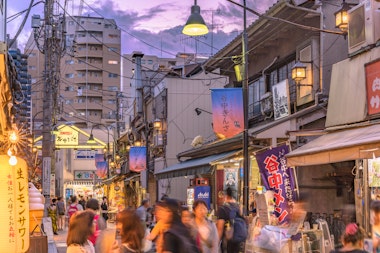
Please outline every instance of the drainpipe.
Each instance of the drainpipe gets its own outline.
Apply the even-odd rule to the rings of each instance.
[[[141,60],[144,55],[142,52],[133,52],[132,58],[136,59],[135,60],[136,65],[135,72],[135,84],[137,92],[136,98],[137,102],[137,113],[140,115],[144,114],[143,113],[143,97],[142,93],[143,93],[141,68]]]

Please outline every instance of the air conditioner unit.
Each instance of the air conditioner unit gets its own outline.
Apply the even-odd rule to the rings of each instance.
[[[359,50],[377,42],[380,38],[380,2],[373,0],[364,0],[363,2],[348,11],[349,20],[348,27],[348,49],[349,55]]]

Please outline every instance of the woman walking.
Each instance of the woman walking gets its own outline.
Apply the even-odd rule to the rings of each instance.
[[[219,245],[219,239],[217,229],[215,223],[207,219],[208,209],[206,202],[202,200],[195,200],[193,204],[193,210],[195,217],[195,227],[197,231],[197,237],[202,253],[218,253]]]
[[[67,238],[67,253],[95,253],[94,247],[91,241],[88,240],[88,237],[94,233],[96,228],[96,222],[94,222],[95,213],[92,211],[86,210],[88,211],[78,211],[72,216],[70,220],[68,233]]]

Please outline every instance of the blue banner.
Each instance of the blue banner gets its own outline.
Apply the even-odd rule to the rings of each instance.
[[[147,168],[146,163],[146,147],[134,146],[130,148],[129,155],[129,167],[130,171],[139,172],[143,171]]]
[[[211,89],[212,108],[213,124],[213,129],[216,135],[221,139],[233,137],[237,134],[241,133],[244,129],[244,120],[243,105],[242,88],[223,88],[221,89]]]
[[[211,193],[210,190],[210,186],[195,186],[194,189],[194,200],[198,200],[199,199],[205,201],[207,205],[208,209],[210,209],[210,202],[211,204],[210,197]]]
[[[290,217],[289,216],[291,206],[297,199],[297,191],[296,187],[294,169],[287,167],[287,163],[285,155],[289,152],[290,149],[288,145],[282,145],[284,146],[274,147],[256,155],[256,157],[260,172],[263,184],[266,188],[266,189],[274,191],[275,205],[275,214],[278,218],[279,224],[289,221]]]
[[[95,161],[96,173],[97,177],[101,179],[106,178],[107,174],[107,171],[108,167],[107,163],[104,158],[104,154],[95,154]]]

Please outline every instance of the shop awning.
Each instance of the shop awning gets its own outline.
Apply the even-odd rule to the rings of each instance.
[[[288,166],[303,166],[323,164],[354,160],[359,159],[366,159],[380,156],[380,123],[368,126],[353,128],[331,132],[319,137],[312,141],[286,155]]]
[[[230,157],[239,151],[235,150],[205,157],[202,158],[190,159],[168,167],[159,172],[155,173],[156,179],[165,179],[169,178],[186,176],[190,176],[198,174],[206,174],[211,172],[212,163],[222,159]]]

